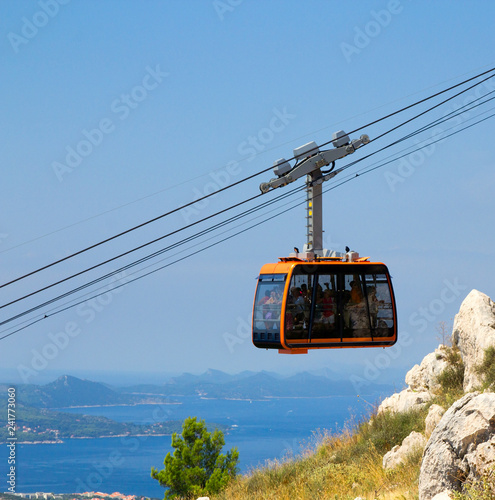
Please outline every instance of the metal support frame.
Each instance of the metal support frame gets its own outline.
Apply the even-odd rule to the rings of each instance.
[[[313,252],[316,254],[321,256],[323,252],[323,233],[322,188],[322,183],[314,183],[321,176],[321,172],[319,169],[307,176],[307,207],[306,205],[307,213],[307,241],[305,251]]]
[[[358,139],[350,140],[348,135],[343,131],[339,131],[333,134],[333,141],[334,149],[320,151],[319,147],[313,141],[293,150],[296,163],[293,167],[288,161],[282,158],[274,162],[274,172],[277,177],[272,179],[268,182],[260,185],[261,192],[266,193],[272,189],[284,186],[306,175],[307,202],[306,206],[307,216],[307,242],[304,247],[304,252],[310,252],[319,256],[326,256],[323,246],[322,183],[334,177],[339,171],[333,171],[335,161],[355,152],[360,147],[370,142],[368,135],[363,135]],[[322,172],[321,167],[332,165],[331,170]]]

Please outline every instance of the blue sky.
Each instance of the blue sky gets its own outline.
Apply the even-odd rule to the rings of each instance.
[[[0,238],[3,283],[191,201],[205,193],[269,167],[279,157],[291,157],[293,149],[309,141],[327,142],[336,129],[353,130],[411,103],[495,66],[492,52],[495,5],[487,1],[458,2],[393,0],[364,2],[219,0],[215,1],[146,1],[39,0],[2,3],[0,20],[2,164]],[[392,350],[319,351],[303,356],[284,356],[252,347],[248,332],[256,276],[261,266],[303,245],[306,236],[303,205],[208,250],[73,309],[51,316],[54,305],[39,311],[49,317],[1,341],[2,377],[38,383],[55,373],[91,373],[96,379],[107,371],[146,372],[159,379],[164,373],[218,369],[234,373],[245,369],[290,372],[328,368],[356,381],[402,383],[404,372],[438,345],[438,325],[443,321],[449,329],[464,297],[474,288],[495,298],[494,272],[493,189],[495,185],[493,120],[489,120],[328,192],[324,199],[325,242],[339,251],[348,246],[390,266],[397,297],[401,342]],[[268,172],[185,211],[176,213],[108,244],[0,290],[1,304],[5,303],[257,194],[259,184],[273,176]],[[208,222],[72,281],[2,310],[3,321],[40,303],[208,226]],[[423,118],[369,146],[371,152],[495,88],[495,78]],[[442,135],[463,128],[491,103],[440,126]],[[432,136],[430,132],[358,164],[351,173]],[[375,137],[413,115],[404,114],[358,132]],[[24,321],[41,317],[32,315],[2,326],[3,335]],[[199,248],[177,248],[178,258]],[[261,220],[283,209],[274,207]],[[232,233],[214,237],[210,244]]]

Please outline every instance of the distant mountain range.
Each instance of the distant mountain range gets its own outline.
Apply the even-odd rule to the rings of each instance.
[[[122,393],[135,394],[153,394],[167,397],[197,395],[210,398],[260,399],[282,397],[321,397],[351,395],[357,394],[355,388],[350,381],[336,378],[333,373],[315,374],[304,372],[295,375],[284,377],[277,374],[264,371],[260,372],[244,372],[234,375],[230,375],[220,371],[210,370],[201,375],[184,374],[173,378],[160,385],[154,385],[148,384],[131,386],[119,389]],[[390,393],[394,389],[392,385],[370,385],[368,394]]]
[[[39,408],[59,408],[77,406],[117,405],[140,404],[166,402],[167,398],[156,395],[150,396],[129,394],[119,392],[105,384],[81,379],[67,375],[60,377],[55,381],[45,385],[26,384],[17,386],[17,395],[18,401],[23,403],[28,406]]]
[[[208,370],[201,375],[185,374],[171,378],[159,385],[147,384],[140,384],[124,387],[113,387],[106,384],[80,379],[69,375],[65,375],[46,385],[26,384],[17,386],[17,397],[19,402],[37,408],[59,408],[79,406],[118,405],[129,405],[173,402],[175,396],[198,396],[206,398],[237,399],[261,399],[283,397],[321,397],[353,395],[357,392],[350,381],[336,379],[332,373],[314,374],[306,372],[286,377],[265,371],[259,372],[247,371],[233,375],[216,370]],[[394,390],[393,386],[375,384],[369,387],[368,394],[389,394]]]

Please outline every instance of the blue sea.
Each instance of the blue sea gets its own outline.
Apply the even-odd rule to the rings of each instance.
[[[104,416],[121,422],[148,423],[161,420],[182,420],[190,416],[195,416],[206,421],[229,425],[233,428],[225,435],[226,444],[224,452],[235,446],[239,449],[241,471],[246,472],[269,460],[280,460],[292,454],[296,455],[304,449],[315,446],[323,432],[337,432],[353,419],[359,419],[369,413],[370,407],[365,401],[354,396],[318,398],[276,398],[262,401],[244,400],[203,399],[199,396],[174,398],[181,404],[71,408],[60,411]],[[60,444],[18,444],[16,451],[16,493],[42,492],[69,493],[89,491],[99,491],[110,493],[117,491],[124,494],[163,498],[164,490],[150,475],[151,468],[163,469],[164,456],[172,450],[170,436],[146,437],[142,436],[93,439],[70,439]],[[3,445],[0,470],[6,470],[1,475],[5,484],[0,487],[0,491],[7,491],[8,485],[6,479],[8,449]],[[367,400],[373,402],[372,395]]]

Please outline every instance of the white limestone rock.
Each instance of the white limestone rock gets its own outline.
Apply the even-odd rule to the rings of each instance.
[[[416,392],[408,388],[398,393],[396,393],[382,401],[378,409],[378,413],[386,411],[390,411],[393,413],[419,409],[426,405],[432,398],[432,394],[427,391]]]
[[[436,426],[440,421],[446,410],[437,404],[433,404],[429,409],[428,414],[425,420],[425,436],[430,437],[433,431]]]
[[[421,391],[427,391],[434,392],[439,388],[438,377],[447,366],[447,362],[445,359],[445,355],[444,346],[439,346],[434,352],[430,353],[424,357],[420,365],[415,365],[406,375],[405,382],[409,385],[412,390]]]
[[[488,392],[482,394],[476,392],[467,394],[451,406],[445,413],[432,433],[424,451],[419,480],[419,500],[431,500],[435,495],[444,491],[460,491],[464,480],[470,477],[476,479],[481,469],[495,460],[494,440],[495,436],[495,394]]]
[[[483,381],[480,378],[475,372],[475,367],[482,363],[484,358],[484,350],[490,346],[495,346],[495,303],[486,295],[476,290],[472,290],[464,300],[461,305],[459,312],[455,317],[451,343],[459,348],[465,366],[464,379],[464,391],[468,392],[481,385]]]
[[[396,467],[405,461],[407,457],[418,450],[423,450],[427,441],[425,437],[420,433],[414,431],[403,440],[401,446],[397,445],[384,455],[383,460],[383,469],[391,469]]]
[[[433,500],[451,500],[452,496],[451,495],[452,492],[446,490],[442,492],[435,495],[432,499]]]
[[[475,480],[485,476],[491,475],[493,467],[495,464],[495,436],[489,440],[477,446],[475,451],[466,455],[464,459],[469,468],[468,480]]]

